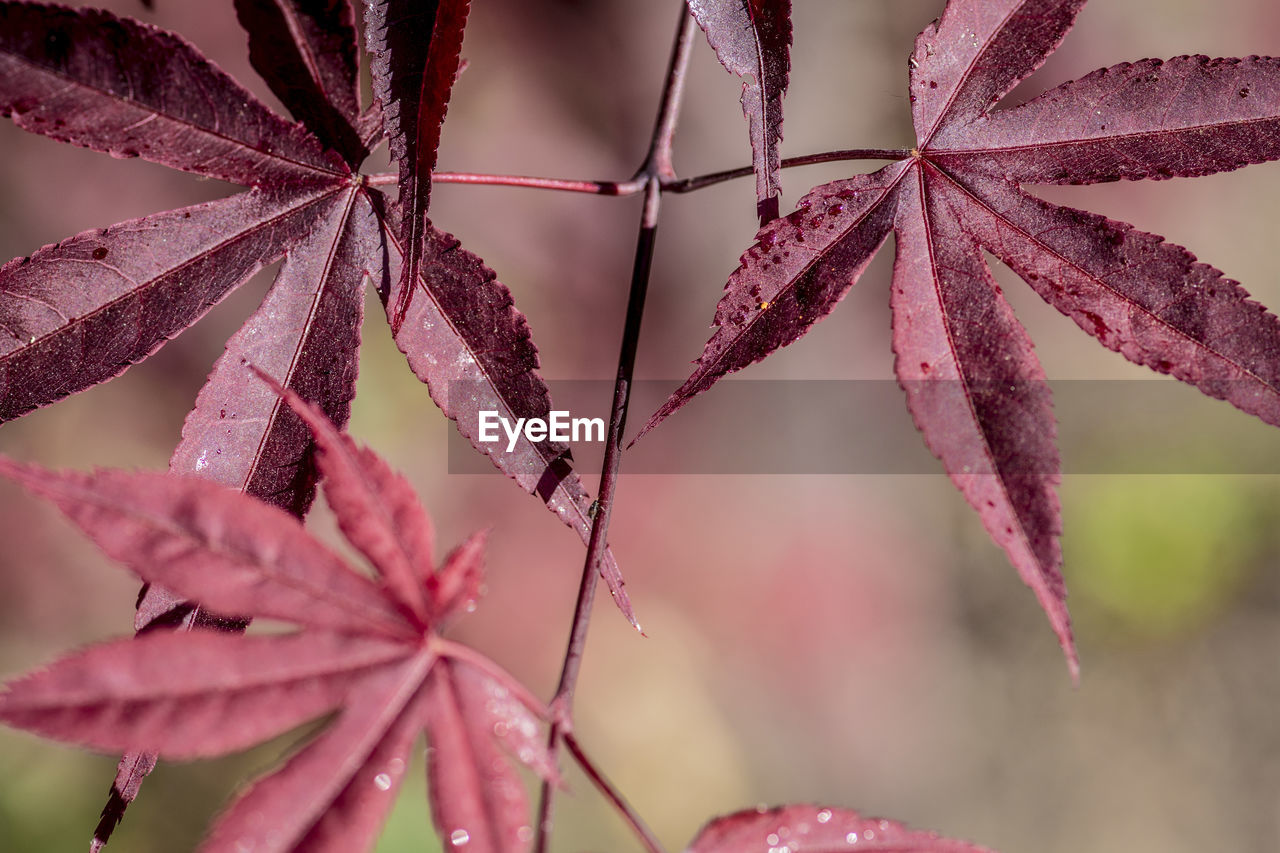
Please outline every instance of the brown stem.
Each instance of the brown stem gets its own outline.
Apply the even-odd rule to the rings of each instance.
[[[574,616],[557,691],[551,703],[552,717],[548,744],[553,753],[562,737],[571,736],[573,699],[584,650],[600,568],[607,545],[607,535],[622,453],[622,442],[647,289],[651,272],[663,178],[674,178],[671,162],[672,143],[681,101],[694,30],[693,19],[683,4],[658,112],[647,155],[634,180],[643,180],[645,200],[638,236],[602,468],[598,502],[583,568]],[[534,853],[545,853],[549,842],[554,788],[544,781],[541,790]]]

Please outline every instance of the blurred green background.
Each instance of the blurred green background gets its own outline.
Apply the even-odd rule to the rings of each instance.
[[[1084,672],[1075,690],[1041,612],[956,491],[940,476],[624,476],[611,537],[649,639],[637,637],[601,598],[577,700],[580,739],[671,849],[681,849],[709,816],[757,804],[807,801],[851,807],[978,841],[1002,852],[1275,850],[1280,831],[1280,486],[1275,476],[1068,476],[1063,484],[1065,569]],[[678,2],[486,0],[475,4],[440,158],[441,169],[619,179],[628,177],[644,152]],[[371,301],[352,431],[409,474],[438,523],[442,545],[492,525],[488,597],[454,634],[488,652],[545,697],[554,689],[581,562],[581,543],[502,477],[447,474],[446,423],[404,365]],[[437,187],[432,217],[497,270],[530,320],[549,379],[608,379],[616,357],[638,202],[513,189]],[[786,107],[784,156],[845,147],[910,146],[905,61],[915,33],[942,10],[938,0],[805,0],[796,4],[794,70]],[[163,467],[206,371],[270,282],[268,272],[240,290],[191,331],[121,378],[0,429],[1,451],[54,466]],[[0,482],[0,675],[20,673],[72,647],[129,631],[136,585],[46,509]],[[0,260],[83,230],[227,194],[231,188],[137,161],[119,161],[22,133],[0,124]],[[1273,308],[1280,307],[1280,164],[1195,180],[1044,189],[1044,197],[1104,213],[1187,246]],[[640,359],[641,377],[679,383],[700,350],[722,285],[754,232],[753,183],[747,179],[666,201]],[[1273,0],[1119,0],[1089,4],[1063,48],[1012,99],[1019,100],[1100,66],[1150,56],[1280,54],[1280,12]],[[115,761],[0,730],[0,851],[83,850],[112,775]],[[243,756],[158,769],[111,845],[123,853],[186,851],[236,786],[273,763],[298,733]],[[890,378],[887,292],[892,252],[886,247],[840,309],[804,340],[744,374],[753,378]],[[689,176],[749,162],[738,87],[699,41],[676,145],[676,169]],[[1149,376],[1101,348],[1002,269],[997,270],[1052,379],[1129,379]],[[181,32],[264,99],[278,106],[252,72],[230,3],[114,2],[100,4]],[[556,850],[638,850],[583,777],[569,773],[572,794],[559,799]],[[421,772],[411,775],[379,851],[431,850]],[[1129,438],[1136,453],[1147,430],[1182,434],[1192,455],[1216,440],[1190,417],[1141,423]],[[809,187],[864,164],[835,164],[785,172],[785,210]],[[785,443],[793,412],[762,412]],[[332,541],[333,522],[320,506],[312,525]],[[1221,409],[1187,388],[1188,411]]]

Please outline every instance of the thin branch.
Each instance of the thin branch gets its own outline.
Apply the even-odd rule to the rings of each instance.
[[[611,196],[626,196],[638,194],[643,191],[645,182],[641,178],[622,182],[577,180],[505,175],[495,175],[447,172],[437,172],[432,175],[433,182],[526,187]]]
[[[605,551],[622,452],[622,442],[645,303],[655,247],[662,177],[675,177],[671,167],[671,147],[683,93],[694,30],[694,20],[682,2],[680,17],[658,112],[647,155],[635,178],[644,182],[645,200],[638,236],[601,475],[598,502],[582,572],[574,616],[557,691],[551,703],[552,717],[548,745],[554,754],[561,738],[571,734],[573,698],[586,642],[593,600]],[[546,782],[542,784],[534,853],[545,853],[549,841],[554,788]]]
[[[785,158],[781,162],[782,168],[787,168],[829,162],[861,160],[900,160],[912,156],[909,149],[850,149]],[[748,166],[735,169],[683,179],[665,180],[662,188],[664,192],[683,193],[695,191],[711,185],[754,174],[753,167]]]
[[[665,853],[664,849],[656,837],[621,794],[586,755],[572,734],[565,734],[563,738],[566,747],[584,772],[601,793],[611,802],[649,853]]]
[[[635,177],[626,181],[595,181],[478,173],[434,172],[432,182],[533,188],[611,196],[630,196],[643,192],[647,181],[649,164],[647,160]],[[662,191],[679,194],[691,192],[722,182],[753,175],[753,167],[749,166],[682,179],[676,178],[671,170],[670,147],[666,146],[666,161],[656,165],[655,171],[660,180]],[[781,168],[787,168],[831,162],[866,160],[900,160],[912,156],[909,149],[848,149],[786,158],[781,161]],[[399,177],[394,173],[378,173],[366,177],[366,183],[371,186],[394,185]]]

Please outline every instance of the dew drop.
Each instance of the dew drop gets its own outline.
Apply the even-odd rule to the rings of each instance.
[[[455,846],[462,846],[467,844],[470,840],[470,836],[468,831],[464,829],[457,829],[452,832],[450,838],[451,844]]]
[[[824,824],[829,822],[832,817],[832,812],[828,809],[824,809],[817,814],[816,818],[819,823]]]
[[[527,825],[517,828],[517,834],[518,839],[522,842],[527,842],[532,840],[534,835],[532,827]]]
[[[845,209],[845,205],[841,203],[835,203],[828,208],[827,213],[833,216],[843,213]]]
[[[779,842],[779,837],[777,833],[770,833],[766,838],[766,843],[771,847],[775,847]]]
[[[390,775],[386,773],[378,773],[374,779],[374,785],[381,791],[385,791],[389,790],[392,784],[392,780]]]
[[[855,844],[859,841],[859,837],[857,832],[851,832],[846,835],[845,839],[846,843],[851,844]]]
[[[874,830],[867,829],[864,833],[864,837],[868,840],[874,840],[875,836]]]
[[[104,247],[98,247],[93,250],[92,255],[93,259],[98,260],[102,260],[106,258],[108,254],[108,250]]]

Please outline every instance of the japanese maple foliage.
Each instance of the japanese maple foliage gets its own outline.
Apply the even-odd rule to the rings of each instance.
[[[275,115],[179,37],[149,25],[97,11],[17,2],[0,4],[0,109],[24,129],[118,156],[133,156],[251,187],[248,193],[79,235],[4,266],[0,275],[0,419],[9,420],[116,375],[151,354],[264,265],[286,258],[272,291],[219,362],[188,420],[172,465],[249,491],[296,512],[304,512],[312,493],[307,433],[268,391],[225,380],[224,371],[247,356],[344,424],[353,394],[365,280],[370,278],[395,313],[396,337],[447,416],[457,418],[447,387],[458,380],[476,389],[475,404],[522,417],[544,417],[551,407],[526,322],[512,306],[509,292],[478,260],[461,269],[432,255],[409,289],[399,270],[400,218],[356,171],[382,128],[376,108],[359,113],[356,32],[351,4],[240,0],[236,12],[250,30],[250,57],[273,90],[301,121],[297,125]],[[426,49],[374,55],[380,102],[386,102],[395,150],[402,150],[401,195],[411,201],[415,252],[450,253],[457,243],[425,221],[426,191],[450,87],[404,87],[423,77]],[[480,449],[586,539],[590,500],[555,442],[527,443],[513,459]],[[370,5],[371,39],[385,31],[384,20],[411,44],[420,34],[393,2]],[[465,15],[460,13],[440,25],[453,49],[453,67],[428,73],[452,82]],[[418,335],[436,318],[429,334],[458,355],[447,362],[420,358]],[[139,608],[139,626],[169,612],[178,602],[157,590]],[[611,556],[605,569],[620,606],[634,620]],[[418,292],[416,325],[404,326],[410,291]],[[476,305],[495,306],[479,325]],[[290,38],[283,52],[274,47],[284,33]],[[523,352],[518,360],[503,357],[513,347]],[[424,112],[401,107],[407,97]]]
[[[691,376],[646,424],[645,433],[721,378],[798,339],[835,307],[891,232],[897,237],[892,300],[895,368],[916,425],[992,536],[1039,598],[1075,672],[1076,661],[1060,567],[1060,512],[1055,492],[1060,470],[1049,390],[1032,345],[989,272],[982,250],[991,252],[1100,343],[1134,361],[1183,380],[1272,424],[1280,425],[1280,322],[1230,280],[1183,249],[1126,224],[1041,201],[1021,188],[1025,183],[1078,183],[1204,175],[1280,158],[1280,59],[1182,57],[1115,66],[1063,85],[1011,110],[992,108],[1057,47],[1085,2],[1081,0],[950,0],[941,19],[920,33],[910,61],[910,98],[917,142],[905,157],[875,173],[819,186],[803,197],[796,212],[762,229],[728,282],[715,316],[716,329]]]
[[[536,723],[547,711],[517,682],[483,655],[441,638],[441,629],[475,604],[481,585],[482,536],[471,537],[435,567],[431,523],[406,481],[374,454],[339,433],[320,411],[286,390],[289,404],[314,432],[325,493],[343,532],[378,574],[372,582],[305,532],[295,517],[244,493],[198,477],[112,471],[62,474],[0,458],[0,472],[52,502],[110,555],[147,583],[159,584],[218,612],[289,621],[304,629],[291,635],[249,636],[199,630],[189,633],[156,632],[91,648],[10,684],[0,698],[0,718],[10,725],[102,750],[146,750],[167,758],[191,759],[239,750],[336,710],[334,722],[275,773],[258,781],[222,815],[201,847],[205,851],[369,850],[394,799],[418,732],[425,730],[432,745],[429,790],[436,825],[444,838],[467,837],[480,850],[525,850],[532,836],[524,785],[504,755],[508,751],[549,779],[557,777]]]
[[[380,196],[356,172],[383,128],[378,105],[360,113],[357,36],[352,4],[238,0],[235,10],[248,31],[251,62],[300,123],[279,118],[177,35],[104,12],[18,2],[0,4],[0,109],[24,129],[119,156],[144,159],[251,187],[247,193],[82,234],[0,268],[0,420],[9,420],[112,377],[156,351],[266,264],[286,259],[264,304],[230,341],[186,422],[170,470],[201,475],[261,497],[298,515],[306,512],[313,494],[308,433],[265,386],[232,376],[248,358],[344,424],[354,392],[365,279],[371,279],[393,314],[396,337],[447,416],[459,417],[446,389],[460,379],[478,391],[470,402],[523,417],[544,417],[551,407],[525,320],[512,306],[509,291],[477,260],[460,270],[452,258],[418,275],[420,244],[404,276],[387,266],[400,232]],[[421,138],[401,160],[401,196],[414,201],[412,240],[446,252],[457,244],[425,221],[425,197],[450,87],[438,84],[425,100],[403,80],[429,59],[426,48],[376,54],[375,76],[399,152],[407,132]],[[483,451],[583,537],[589,536],[589,497],[554,442],[525,442],[512,458]],[[137,628],[159,620],[169,623],[217,622],[162,586],[152,586],[139,601]],[[113,791],[113,812],[120,812],[154,762],[149,756],[126,756]],[[420,35],[397,6],[370,5],[371,37],[376,40],[388,13],[408,45]],[[465,19],[464,9],[441,26],[453,46],[453,66],[430,72],[451,82]],[[446,361],[423,359],[417,336],[430,323],[434,345],[457,354]],[[623,611],[635,622],[612,555],[602,567]],[[413,325],[403,323],[411,291],[419,291]],[[514,361],[503,356],[515,345],[524,356]],[[403,107],[423,103],[423,116]],[[481,317],[479,303],[496,307]]]
[[[1059,47],[1085,0],[949,0],[940,19],[920,33],[908,65],[915,148],[897,152],[863,149],[781,160],[783,97],[791,81],[791,0],[686,0],[681,15],[647,155],[629,182],[436,173],[437,154],[462,53],[470,0],[365,0],[363,22],[351,0],[232,0],[254,68],[295,120],[278,116],[176,34],[105,12],[0,0],[0,111],[28,131],[119,157],[135,157],[247,188],[240,194],[79,234],[0,267],[0,424],[107,380],[152,354],[266,265],[281,262],[270,292],[226,346],[188,416],[167,473],[57,472],[0,456],[0,473],[50,502],[145,584],[135,619],[139,637],[94,646],[10,683],[0,695],[0,722],[124,757],[91,849],[100,849],[158,757],[187,760],[240,750],[322,718],[316,736],[233,802],[207,833],[203,851],[367,851],[391,807],[420,732],[429,741],[428,794],[436,828],[451,848],[508,853],[547,849],[562,745],[650,853],[663,847],[576,739],[572,709],[598,573],[631,623],[636,619],[606,542],[662,197],[752,173],[761,229],[726,286],[713,333],[692,376],[648,422],[642,435],[723,377],[800,338],[841,300],[891,233],[897,245],[891,299],[896,374],[922,436],[1046,610],[1074,675],[1077,665],[1061,570],[1057,431],[1043,369],[983,258],[989,251],[1103,345],[1280,427],[1280,320],[1187,251],[1130,225],[1039,200],[1024,185],[1199,176],[1280,158],[1280,59],[1181,57],[1104,68],[1011,109],[994,107]],[[557,690],[546,704],[487,657],[444,634],[481,596],[485,534],[469,537],[436,566],[433,524],[402,475],[342,432],[354,396],[366,281],[382,300],[392,338],[435,402],[473,446],[590,543]],[[644,198],[598,502],[593,502],[571,467],[567,445],[518,433],[509,452],[479,440],[479,413],[544,420],[553,409],[529,326],[492,268],[429,218],[432,181],[447,178]],[[925,853],[984,853],[984,848],[843,809],[797,804],[715,817],[688,846],[689,853],[874,850]],[[724,68],[741,79],[752,167],[679,180],[671,153],[696,21]],[[894,163],[810,190],[794,213],[777,221],[783,165],[871,157]],[[318,480],[344,537],[374,571],[359,572],[303,529]],[[397,174],[361,175],[364,160],[385,139]],[[292,634],[244,635],[257,618],[296,624]],[[519,764],[543,780],[542,800],[533,812]],[[375,99],[362,103],[360,69],[367,61]]]

